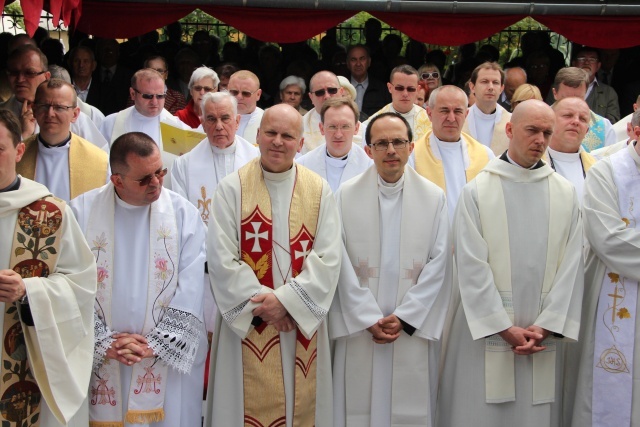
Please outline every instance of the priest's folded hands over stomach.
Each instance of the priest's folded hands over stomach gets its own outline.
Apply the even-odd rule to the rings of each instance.
[[[21,276],[13,270],[7,269],[5,270],[0,270],[0,302],[10,303],[14,302],[23,297],[26,293],[26,288]]]
[[[542,341],[549,335],[549,331],[535,325],[531,325],[525,329],[517,326],[513,326],[499,333],[500,336],[512,346],[512,351],[518,355],[530,355],[545,350],[545,346],[541,345]]]
[[[107,351],[106,356],[108,358],[116,360],[121,363],[130,366],[141,361],[144,358],[148,358],[155,357],[153,350],[149,348],[146,338],[140,334],[117,333],[112,336],[115,340]]]
[[[286,309],[273,293],[264,293],[251,298],[251,302],[262,304],[251,312],[254,316],[259,317],[268,324],[274,326],[278,332],[289,332],[296,328],[294,321],[288,313]]]
[[[386,344],[394,342],[400,335],[403,326],[398,317],[393,314],[380,319],[373,325],[366,329],[373,335],[373,342],[380,344]]]

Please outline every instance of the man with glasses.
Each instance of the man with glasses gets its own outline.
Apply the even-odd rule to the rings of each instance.
[[[601,66],[598,50],[587,46],[579,46],[574,53],[573,66],[585,70],[589,76],[589,80],[585,100],[593,112],[608,119],[612,123],[616,123],[620,118],[620,111],[619,107],[618,96],[614,89],[608,85],[598,81],[597,74]]]
[[[250,71],[246,70],[241,70],[236,72],[230,77],[227,89],[230,94],[236,98],[237,102],[237,108],[240,115],[240,121],[236,133],[246,140],[255,145],[257,133],[264,110],[256,105],[262,93],[258,77]]]
[[[417,96],[418,84],[420,78],[417,70],[409,65],[400,65],[392,70],[390,76],[390,81],[387,85],[388,90],[391,95],[392,102],[384,107],[364,122],[360,132],[364,136],[366,129],[372,118],[379,114],[387,112],[394,112],[402,115],[409,124],[411,128],[414,142],[424,136],[431,127],[430,121],[425,109],[414,104]]]
[[[89,400],[90,421],[99,425],[119,425],[140,424],[164,427],[201,425],[202,392],[207,345],[203,321],[205,254],[204,242],[206,231],[197,211],[186,199],[162,187],[167,170],[158,147],[148,135],[138,132],[121,135],[110,148],[110,164],[113,172],[107,185],[86,193],[73,200],[71,204],[98,265],[98,291],[95,302],[95,348]]]
[[[188,104],[183,94],[179,91],[172,88],[167,85],[167,82],[170,81],[168,65],[164,57],[160,56],[153,56],[145,60],[143,68],[150,68],[160,73],[165,81],[166,92],[164,108],[172,114],[176,114],[176,112],[184,108]],[[127,103],[127,107],[134,105],[133,101],[130,97]]]
[[[336,75],[329,71],[320,71],[311,78],[309,86],[309,96],[313,104],[314,108],[304,115],[303,120],[304,129],[303,138],[304,143],[300,154],[306,154],[324,143],[324,137],[320,129],[321,118],[320,114],[324,101],[332,97],[339,96],[343,96],[344,92]]]
[[[446,193],[450,219],[452,219],[462,188],[478,174],[494,156],[493,152],[487,147],[477,141],[469,135],[461,133],[468,113],[468,99],[463,90],[455,86],[447,85],[435,89],[430,95],[427,111],[432,124],[432,129],[416,142],[416,147],[414,152],[415,160],[415,168],[418,173],[440,187]]]
[[[324,102],[321,111],[321,118],[320,129],[327,142],[297,159],[297,163],[311,169],[327,180],[334,193],[342,183],[361,173],[371,165],[371,160],[360,146],[353,143],[353,138],[358,132],[360,124],[357,119],[359,113],[356,105],[349,97],[333,97]]]
[[[163,150],[163,143],[160,128],[160,122],[182,129],[191,129],[164,109],[165,95],[165,82],[161,74],[151,69],[143,69],[136,72],[131,80],[130,97],[135,102],[133,106],[121,111],[107,116],[102,124],[101,131],[111,146],[120,135],[128,132],[137,131],[143,132],[152,138],[161,150],[164,163],[170,170],[176,156]],[[166,181],[166,185],[171,184]]]
[[[508,147],[508,139],[505,132],[505,127],[512,114],[498,104],[499,98],[504,89],[505,74],[500,65],[494,62],[485,62],[474,69],[471,76],[469,86],[471,92],[475,94],[476,103],[470,107],[463,131],[491,149],[496,156],[503,154]]]
[[[337,293],[330,311],[330,334],[335,341],[334,364],[334,426],[434,426],[438,382],[439,344],[451,292],[451,242],[447,203],[443,191],[406,165],[413,148],[411,128],[405,119],[396,113],[385,112],[372,119],[365,135],[365,149],[375,164],[359,176],[342,185],[336,195],[343,226],[343,257]]]
[[[77,103],[77,96],[73,86],[59,79],[49,79],[37,88],[33,108],[39,128],[39,133],[30,137],[25,140],[25,153],[17,168],[19,174],[47,186],[52,193],[67,202],[85,192],[104,185],[108,178],[108,156],[104,151],[71,131],[71,124],[76,121],[80,113]]]
[[[582,248],[583,234],[580,207],[574,186],[541,160],[554,130],[555,114],[549,106],[539,100],[526,100],[516,107],[506,128],[509,143],[508,150],[499,158],[494,158],[462,191],[454,217],[453,238],[461,299],[449,336],[439,396],[437,425],[443,427],[472,426],[476,427],[549,426],[561,425],[563,397],[561,385],[564,377],[562,352],[556,351],[556,340],[576,341],[578,337],[584,280]]]
[[[368,74],[368,70],[371,64],[371,59],[367,47],[360,44],[349,47],[347,54],[347,60],[346,65],[350,73],[350,82],[355,87],[357,95],[355,101],[359,109],[369,116],[373,114],[391,101],[391,97],[383,82],[374,78]]]

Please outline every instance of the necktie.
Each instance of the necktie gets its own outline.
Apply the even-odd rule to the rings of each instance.
[[[109,83],[111,79],[112,75],[111,71],[110,69],[106,69],[104,73],[103,83]]]

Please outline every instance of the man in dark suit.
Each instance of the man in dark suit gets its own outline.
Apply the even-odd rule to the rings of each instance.
[[[119,46],[118,42],[112,39],[100,39],[96,46],[98,65],[93,75],[92,81],[86,101],[90,104],[100,109],[105,116],[117,112],[126,108],[129,97],[129,87],[131,87],[131,79],[133,72],[122,65],[118,64],[119,54]]]
[[[357,96],[355,101],[360,110],[368,115],[375,113],[387,104],[391,102],[390,94],[383,82],[369,76],[368,71],[371,64],[371,59],[367,47],[363,45],[355,45],[350,47],[347,53],[347,67],[351,73],[350,82],[356,88]]]
[[[587,95],[585,100],[593,112],[610,120],[611,124],[617,122],[620,118],[620,112],[617,94],[614,89],[610,86],[598,81],[596,73],[600,70],[601,64],[599,57],[599,53],[597,49],[585,46],[582,46],[575,50],[575,55],[572,64],[575,67],[581,68],[589,73],[590,82],[587,89]]]

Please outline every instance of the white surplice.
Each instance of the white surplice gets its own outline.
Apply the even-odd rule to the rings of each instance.
[[[321,119],[320,115],[314,107],[303,116],[303,128],[304,126],[303,135],[304,140],[301,154],[303,155],[315,149],[325,142],[324,137],[321,132],[319,126]]]
[[[207,239],[207,254],[211,284],[218,308],[212,345],[205,425],[209,427],[244,425],[242,342],[252,327],[253,311],[258,305],[248,300],[257,293],[273,292],[297,324],[298,329],[308,338],[317,331],[317,350],[316,427],[329,427],[333,425],[331,359],[326,318],[337,284],[341,258],[340,221],[334,198],[328,184],[324,181],[316,235],[311,252],[307,256],[301,273],[292,280],[290,276],[290,255],[274,244],[274,258],[279,259],[279,266],[273,265],[274,290],[260,284],[253,270],[240,259],[240,243],[238,235],[240,229],[241,189],[238,173],[232,173],[220,183],[213,199],[213,217],[210,221]],[[294,162],[294,168],[278,174],[262,171],[271,200],[273,227],[273,240],[286,246],[290,239],[288,220],[296,166]],[[286,397],[286,427],[292,427],[293,413],[296,330],[286,333],[280,333],[284,386]],[[298,294],[301,287],[306,295]]]
[[[443,191],[408,167],[400,180],[394,184],[384,183],[373,166],[360,176],[344,184],[336,195],[343,222],[344,253],[337,295],[331,308],[330,319],[331,338],[336,339],[334,358],[334,426],[434,426],[438,378],[439,344],[451,292],[451,244],[447,209]],[[375,344],[367,328],[392,313],[415,329],[410,333],[402,330],[399,338],[391,344]],[[369,212],[367,221],[362,221],[362,210]]]
[[[148,301],[148,264],[154,260],[149,252],[150,226],[150,206],[131,206],[115,195],[115,240],[112,300],[112,324],[106,329],[111,334],[116,332],[141,333],[144,324]],[[204,241],[205,229],[194,207],[186,199],[163,188],[169,193],[176,217],[178,237],[172,244],[178,245],[180,256],[175,269],[178,274],[178,286],[169,306],[191,314],[203,322],[204,276]],[[207,351],[206,336],[203,329],[194,363],[189,374],[183,374],[170,367],[165,385],[167,390],[164,403],[165,421],[153,423],[153,427],[199,426],[201,421],[204,366]],[[83,230],[87,231],[93,203],[102,187],[83,194],[72,201],[71,205]],[[128,391],[131,384],[131,366],[120,365],[121,390]],[[139,427],[144,425],[124,423],[126,427]],[[123,408],[126,413],[128,402],[124,401]],[[86,238],[93,239],[94,235]]]
[[[532,170],[525,169],[501,159],[492,159],[482,173],[494,173],[499,177],[504,195],[504,205],[486,208],[505,211],[508,240],[499,247],[506,248],[506,253],[497,256],[510,258],[511,275],[505,279],[511,282],[513,309],[513,324],[507,313],[494,278],[495,273],[490,264],[492,254],[482,230],[477,185],[478,177],[463,188],[454,218],[454,241],[461,299],[449,338],[438,404],[438,426],[449,427],[472,425],[477,427],[558,426],[560,411],[551,407],[562,404],[562,396],[559,387],[563,376],[561,351],[556,353],[555,386],[555,403],[533,404],[536,391],[533,386],[534,356],[514,356],[514,369],[515,400],[508,400],[501,403],[487,403],[487,385],[485,375],[485,339],[512,326],[527,327],[534,324],[572,340],[577,339],[583,286],[582,239],[582,225],[580,217],[580,207],[573,189],[573,198],[558,201],[569,213],[570,221],[554,224],[552,230],[561,230],[567,237],[564,247],[548,248],[550,221],[550,186],[569,183],[563,182],[556,184],[549,176],[554,173],[548,165]],[[547,251],[555,250],[562,254],[554,264],[546,265]],[[552,281],[548,294],[543,297],[543,285],[545,278]],[[498,388],[506,386],[499,378]],[[555,338],[550,335],[545,342]],[[554,179],[565,180],[557,175]]]
[[[338,159],[330,157],[326,148],[326,142],[315,149],[296,159],[297,163],[310,169],[318,174],[329,182],[332,191],[335,192],[342,183],[362,173],[373,164],[372,160],[360,146],[353,144],[345,159]]]
[[[257,106],[252,113],[248,114],[242,114],[240,123],[235,134],[243,138],[247,141],[252,144],[256,144],[257,131],[259,128],[262,117],[265,111]]]
[[[469,108],[469,112],[465,121],[462,131],[467,133],[486,146],[490,147],[496,156],[500,156],[503,152],[507,150],[509,143],[505,129],[506,123],[510,121],[511,115],[508,111],[498,104],[496,104],[496,111],[492,114],[486,114],[479,110],[478,106],[474,104],[473,106]]]
[[[51,393],[44,393],[41,402],[40,427],[59,427],[63,425],[54,416],[51,407],[57,407],[56,413],[61,412],[71,427],[86,427],[88,423],[87,395],[91,370],[93,342],[93,305],[96,289],[96,270],[95,261],[70,208],[67,207],[63,216],[62,229],[58,261],[52,272],[47,278],[37,277],[24,279],[30,308],[35,327],[22,327],[38,342],[38,348],[28,347],[29,358],[41,389],[47,380]],[[0,247],[0,269],[10,269],[11,246],[19,210],[34,201],[51,193],[45,186],[21,177],[20,189],[13,191],[0,193],[0,229],[5,239]],[[4,319],[3,314],[0,318],[0,330],[2,330]],[[0,303],[0,310],[5,311],[5,303]]]
[[[640,272],[637,267],[640,254],[640,233],[632,226],[627,227],[619,210],[618,192],[614,179],[611,158],[604,158],[590,169],[585,182],[585,194],[583,211],[586,235],[591,249],[587,257],[585,268],[585,278],[588,291],[585,296],[583,304],[583,320],[578,344],[571,354],[579,363],[574,363],[570,378],[574,381],[575,388],[568,391],[568,395],[575,396],[572,417],[574,427],[583,426],[592,427],[592,396],[596,317],[604,275],[607,267],[624,277],[636,281],[640,280]],[[640,367],[640,324],[640,316],[635,316],[635,347],[632,360],[626,360],[629,364],[633,363],[633,383],[631,399],[631,427],[640,427],[640,389],[638,388]],[[637,153],[634,144],[629,144],[624,150],[640,171],[640,157]],[[639,306],[629,308],[631,312],[637,312]],[[628,218],[633,221],[638,219]]]

